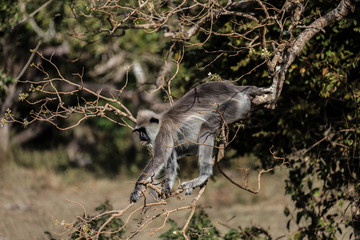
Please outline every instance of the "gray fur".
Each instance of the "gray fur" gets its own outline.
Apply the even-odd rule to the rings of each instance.
[[[187,93],[180,99],[168,110],[159,114],[147,110],[143,111],[139,111],[135,131],[141,131],[141,129],[145,129],[150,141],[146,142],[152,149],[153,157],[149,162],[138,179],[134,190],[130,197],[130,202],[135,202],[140,198],[140,194],[143,187],[140,182],[145,181],[151,181],[164,166],[165,168],[165,181],[164,192],[168,197],[177,174],[177,159],[187,155],[199,154],[199,160],[200,174],[198,178],[182,183],[181,187],[185,190],[186,194],[191,194],[193,189],[206,183],[207,179],[212,175],[212,157],[214,141],[216,132],[221,128],[224,123],[229,124],[241,119],[245,118],[251,109],[251,97],[262,94],[262,90],[254,86],[237,86],[227,81],[222,82],[212,82],[206,83],[194,88]],[[159,122],[149,121],[153,118],[159,119]]]

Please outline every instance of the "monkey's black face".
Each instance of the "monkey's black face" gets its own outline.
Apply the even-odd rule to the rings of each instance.
[[[144,127],[140,127],[142,128],[134,129],[133,132],[137,132],[136,131],[139,133],[139,137],[140,141],[145,143],[148,144],[150,143],[150,139],[147,133],[145,128]]]

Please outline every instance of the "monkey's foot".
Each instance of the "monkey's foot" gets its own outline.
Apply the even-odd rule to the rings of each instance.
[[[194,180],[190,180],[192,181],[184,182],[180,185],[179,189],[184,189],[185,191],[185,195],[191,195],[193,190],[196,187],[192,186],[194,185]]]
[[[182,183],[179,188],[185,190],[185,195],[191,195],[192,191],[197,187],[200,187],[206,184],[208,179],[208,176],[204,175],[203,176],[199,176],[198,178],[185,182]]]

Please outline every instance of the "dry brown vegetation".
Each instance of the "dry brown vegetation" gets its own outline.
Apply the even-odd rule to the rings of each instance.
[[[71,223],[76,216],[81,216],[84,211],[80,205],[84,207],[89,215],[95,215],[95,207],[107,200],[117,209],[122,209],[128,205],[128,196],[133,185],[130,179],[135,180],[135,177],[127,177],[120,175],[114,179],[96,178],[93,174],[80,170],[70,170],[61,174],[45,168],[35,169],[24,168],[12,164],[2,167],[2,174],[0,178],[0,197],[0,214],[3,220],[0,224],[0,240],[21,239],[48,239],[44,231],[50,231],[54,237],[64,232],[61,223]],[[289,198],[283,195],[283,179],[287,174],[286,168],[278,171],[273,175],[265,175],[262,182],[263,187],[259,194],[255,195],[235,187],[218,173],[209,184],[198,204],[204,208],[215,224],[216,228],[223,232],[228,231],[228,227],[235,228],[239,226],[260,226],[266,229],[275,237],[280,237],[287,233],[286,224],[286,218],[283,213],[284,208],[289,202]],[[168,199],[168,204],[164,208],[172,209],[187,204],[196,196],[196,192],[190,196],[186,196],[181,200],[174,198]],[[160,218],[133,239],[145,239],[150,238],[148,229],[161,226],[163,220]],[[184,214],[180,213],[169,216],[181,225],[186,221]],[[235,180],[241,181],[238,171],[230,172],[226,172]],[[57,236],[61,239],[68,239],[68,234]],[[169,227],[165,227],[154,236],[158,236]],[[128,227],[128,235],[133,229],[131,223]],[[142,216],[138,214],[131,218],[136,219]],[[240,160],[239,164],[243,165],[245,160]],[[159,210],[153,207],[153,211]]]

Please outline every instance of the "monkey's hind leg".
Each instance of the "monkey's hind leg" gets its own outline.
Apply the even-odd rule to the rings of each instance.
[[[213,173],[212,162],[212,158],[213,146],[215,137],[214,136],[214,132],[210,130],[203,125],[203,126],[200,133],[199,142],[199,161],[200,173],[199,177],[196,178],[192,180],[182,183],[181,188],[185,189],[185,193],[186,195],[190,195],[191,194],[193,189],[200,186],[204,185],[208,179]]]

